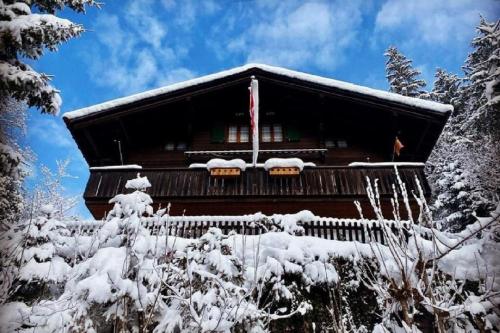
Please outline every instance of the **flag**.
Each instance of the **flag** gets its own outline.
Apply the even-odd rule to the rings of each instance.
[[[400,156],[400,151],[405,147],[398,138],[398,137],[395,138],[394,147],[394,153],[395,155]]]
[[[252,162],[254,167],[256,166],[258,154],[259,146],[259,133],[258,129],[259,107],[259,100],[258,81],[252,76],[251,84],[249,88],[250,94],[250,103],[249,108],[251,125],[252,141]]]

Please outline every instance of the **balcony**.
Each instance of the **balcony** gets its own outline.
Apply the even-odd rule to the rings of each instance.
[[[379,190],[382,197],[392,196],[392,186],[396,181],[394,169],[389,167],[317,167],[304,169],[297,177],[272,177],[263,169],[259,168],[255,169],[249,168],[238,177],[232,178],[219,178],[211,177],[209,172],[204,169],[174,168],[164,169],[159,168],[136,170],[91,170],[90,178],[85,190],[84,197],[86,201],[107,200],[120,193],[126,193],[125,185],[126,181],[136,177],[138,170],[142,176],[147,176],[153,186],[147,191],[155,200],[188,199],[259,198],[296,198],[349,198],[366,197],[366,177],[373,179],[379,179]],[[422,186],[426,196],[430,196],[430,190],[423,171],[423,167],[412,166],[398,168],[402,180],[410,191],[416,189],[416,177]]]

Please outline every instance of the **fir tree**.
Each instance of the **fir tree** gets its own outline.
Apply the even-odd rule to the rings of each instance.
[[[43,113],[58,114],[61,103],[60,92],[50,85],[50,76],[46,74],[37,72],[24,62],[22,58],[37,60],[43,55],[45,49],[56,51],[59,45],[70,39],[78,36],[84,31],[83,27],[68,20],[59,18],[54,15],[56,11],[68,8],[77,12],[84,12],[86,6],[95,6],[99,4],[92,0],[55,0],[51,1],[37,0],[32,1],[6,0],[0,0],[0,84],[1,98],[11,97],[24,102],[31,107],[38,107]],[[31,12],[34,8],[36,13]]]
[[[456,74],[449,73],[442,69],[438,68],[434,76],[435,78],[434,85],[432,90],[429,95],[432,100],[445,104],[450,104],[456,106],[459,101],[459,96],[461,92],[461,87],[460,85],[461,81]]]
[[[421,73],[412,67],[412,61],[408,59],[395,47],[391,45],[384,54],[388,58],[386,62],[386,78],[388,79],[390,86],[390,91],[404,96],[417,97],[422,94],[421,88],[425,87],[426,82],[417,78]]]
[[[31,157],[31,153],[29,149],[21,148],[19,142],[25,134],[26,128],[25,123],[26,113],[26,109],[25,105],[11,98],[0,99],[0,231],[4,231],[20,218],[24,203],[23,194],[22,183],[26,173],[23,171],[22,164],[30,161]]]
[[[493,208],[500,195],[500,150],[500,113],[493,94],[488,90],[492,87],[498,87],[498,74],[494,74],[498,69],[498,46],[499,22],[490,23],[481,18],[477,31],[479,35],[472,40],[473,51],[469,54],[463,68],[465,76],[463,82],[459,85],[456,76],[442,73],[438,74],[437,84],[431,95],[437,100],[443,102],[448,101],[454,105],[454,109],[428,161],[427,168],[428,175],[436,200],[434,207],[436,217],[444,220],[446,226],[451,229],[461,229],[474,220],[474,212],[480,215],[485,213]]]
[[[469,82],[467,92],[476,104],[477,112],[484,112],[484,109],[491,106],[496,106],[497,111],[500,103],[500,20],[493,22],[487,22],[482,16],[480,22],[477,28],[478,35],[473,39],[471,44],[474,50],[468,57],[463,68]]]

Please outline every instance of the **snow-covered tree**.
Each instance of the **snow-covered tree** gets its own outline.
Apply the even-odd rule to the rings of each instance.
[[[37,0],[30,1],[10,0],[0,0],[0,99],[11,97],[26,103],[29,107],[36,107],[44,113],[58,114],[61,103],[60,92],[50,85],[50,75],[39,73],[22,60],[29,59],[37,60],[43,55],[45,50],[56,51],[59,45],[81,34],[85,28],[66,19],[62,19],[54,15],[57,11],[68,8],[77,12],[84,12],[86,7],[99,5],[93,0],[55,0],[51,1]]]
[[[22,184],[25,174],[23,165],[31,160],[31,154],[29,149],[21,148],[19,142],[25,134],[25,129],[26,108],[24,104],[18,102],[11,98],[0,98],[0,231],[5,231],[9,226],[18,221],[23,210],[23,194]]]
[[[426,85],[425,81],[417,78],[421,73],[412,67],[412,61],[405,56],[395,47],[391,45],[384,54],[387,58],[386,65],[386,78],[388,79],[390,87],[390,91],[404,96],[417,97],[421,95],[422,93],[421,89]]]
[[[26,214],[30,211],[38,211],[44,205],[50,203],[55,209],[54,214],[60,219],[66,217],[76,205],[78,201],[78,196],[69,196],[66,192],[63,182],[66,179],[76,178],[69,174],[67,170],[71,159],[65,159],[64,161],[56,160],[56,166],[55,171],[44,165],[40,166],[40,179],[30,192],[25,200],[25,205],[27,208],[23,217],[27,218]]]
[[[440,75],[439,91],[433,97],[443,96],[454,105],[454,109],[428,161],[426,170],[436,199],[434,207],[436,219],[443,219],[447,227],[454,229],[461,229],[475,220],[473,213],[484,214],[493,208],[500,195],[500,144],[500,113],[488,91],[489,87],[495,86],[498,79],[498,48],[499,21],[490,23],[481,18],[478,28],[478,36],[473,39],[472,45],[474,49],[468,57],[464,67],[465,77],[457,90],[456,77],[452,75]]]
[[[495,107],[497,113],[500,102],[500,20],[493,22],[487,22],[482,16],[480,22],[476,29],[478,34],[472,41],[473,52],[469,54],[463,69],[470,83],[467,87],[467,91],[470,96],[475,102],[475,112],[483,113],[487,107]]]
[[[445,104],[450,104],[455,106],[457,104],[459,96],[461,92],[460,87],[461,81],[456,74],[449,73],[442,69],[438,68],[435,74],[435,79],[432,91],[430,93],[430,99]]]

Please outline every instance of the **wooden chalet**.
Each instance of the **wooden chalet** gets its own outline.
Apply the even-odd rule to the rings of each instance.
[[[171,204],[171,214],[176,215],[235,215],[262,212],[266,214],[296,212],[305,208],[318,215],[341,218],[359,217],[353,201],[358,200],[367,205],[365,186],[367,176],[378,179],[385,207],[390,208],[391,184],[395,182],[393,166],[382,162],[411,162],[399,167],[400,176],[410,189],[415,188],[415,175],[429,197],[430,190],[423,172],[423,166],[435,144],[451,111],[451,106],[420,100],[330,79],[266,65],[251,64],[67,113],[63,118],[90,167],[90,176],[84,195],[87,206],[95,218],[102,218],[110,206],[107,202],[115,195],[126,191],[124,187],[126,180],[136,177],[137,172],[149,179],[152,185],[148,191],[156,203]],[[249,125],[249,86],[252,75],[259,81],[260,109],[260,142],[259,163],[264,163],[267,159],[296,157],[314,163],[316,167],[305,167],[302,171],[282,169],[270,171],[263,168],[248,167],[243,171],[218,170],[211,172],[203,168],[188,168],[194,163],[204,163],[214,158],[231,159],[238,158],[251,162],[252,146]],[[399,156],[394,156],[394,143],[396,135],[404,145]]]

